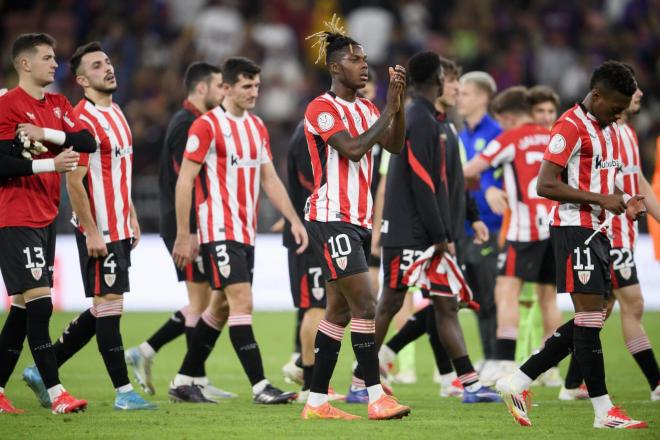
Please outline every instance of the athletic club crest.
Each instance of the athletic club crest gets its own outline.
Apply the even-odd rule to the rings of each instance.
[[[43,272],[42,273],[42,268],[31,268],[31,273],[32,275],[35,280],[39,280],[42,276]]]
[[[115,284],[116,280],[116,274],[104,274],[104,278],[105,282],[108,287],[112,287]]]
[[[335,261],[338,267],[343,271],[344,271],[347,265],[347,257],[345,256],[337,258],[336,257]]]
[[[224,278],[228,278],[229,277],[231,272],[231,268],[230,265],[226,265],[222,266],[219,266],[219,270],[221,274]]]
[[[590,280],[591,272],[589,271],[578,271],[578,277],[581,283],[586,285],[589,281]]]
[[[55,116],[57,119],[61,119],[62,115],[60,107],[55,107],[53,111]]]
[[[631,268],[623,268],[619,271],[621,275],[625,280],[629,280],[632,274],[632,272]]]
[[[320,301],[323,297],[325,292],[324,290],[325,289],[320,287],[316,287],[311,289],[312,290],[312,294],[316,300]]]

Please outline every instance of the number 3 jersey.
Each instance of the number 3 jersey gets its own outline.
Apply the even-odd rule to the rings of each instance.
[[[492,141],[481,154],[481,158],[485,160],[494,168],[503,166],[504,172],[504,185],[511,213],[511,219],[507,235],[508,241],[527,242],[549,239],[549,214],[552,208],[552,201],[538,196],[536,190],[536,184],[545,149],[550,139],[550,132],[545,128],[536,124],[528,123],[516,128],[505,131]]]

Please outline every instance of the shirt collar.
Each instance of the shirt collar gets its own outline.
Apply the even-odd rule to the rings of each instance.
[[[182,104],[183,108],[191,112],[196,117],[200,117],[203,113],[189,101],[190,100],[185,99]]]

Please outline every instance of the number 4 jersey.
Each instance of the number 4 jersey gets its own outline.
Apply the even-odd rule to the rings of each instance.
[[[538,196],[536,190],[536,184],[543,156],[550,139],[550,132],[545,127],[529,123],[506,131],[490,142],[481,157],[495,168],[503,165],[504,171],[504,185],[508,198],[509,206],[511,210],[511,220],[507,235],[507,241],[526,242],[549,239],[549,213],[552,207],[552,201]]]

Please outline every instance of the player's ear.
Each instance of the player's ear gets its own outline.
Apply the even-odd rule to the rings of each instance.
[[[81,75],[76,75],[76,83],[82,87],[84,88],[89,86],[89,82],[87,78],[85,76]]]

